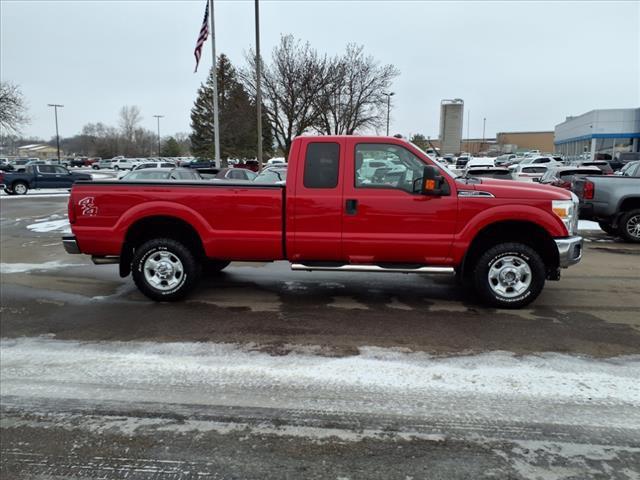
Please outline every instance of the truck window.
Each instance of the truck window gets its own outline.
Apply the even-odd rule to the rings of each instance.
[[[52,174],[56,173],[54,169],[54,166],[48,165],[38,165],[38,169],[39,173],[44,174]]]
[[[414,181],[422,176],[425,165],[420,159],[404,147],[388,144],[357,144],[355,151],[355,188],[387,188],[398,189],[413,193]],[[379,162],[385,164],[383,168],[370,168]]]
[[[303,185],[307,188],[335,188],[338,183],[339,161],[339,144],[335,143],[320,142],[308,143],[304,166]]]

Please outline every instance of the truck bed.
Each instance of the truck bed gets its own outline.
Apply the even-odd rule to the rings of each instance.
[[[284,221],[285,187],[280,185],[269,185],[244,182],[174,181],[95,181],[76,183],[72,189],[70,201],[70,220],[80,248],[83,253],[98,256],[118,256],[127,234],[134,225],[144,228],[143,222],[165,218],[183,222],[199,234],[206,254],[209,258],[262,261],[284,258]]]

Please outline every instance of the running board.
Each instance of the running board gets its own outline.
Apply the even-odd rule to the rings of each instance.
[[[358,272],[378,272],[401,273],[415,273],[434,274],[453,275],[455,272],[454,268],[450,267],[424,266],[413,268],[403,268],[385,267],[377,265],[368,265],[348,264],[336,266],[322,265],[307,265],[295,263],[291,265],[291,269],[297,271],[335,271]]]

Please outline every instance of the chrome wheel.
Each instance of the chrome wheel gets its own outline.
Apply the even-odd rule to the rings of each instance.
[[[502,297],[511,298],[516,297],[524,293],[530,287],[532,279],[531,268],[525,260],[517,256],[507,255],[493,261],[489,267],[488,278],[491,290]]]
[[[184,268],[182,263],[177,256],[167,251],[160,251],[152,254],[148,257],[144,263],[143,269],[145,278],[149,285],[159,290],[165,291],[170,290],[178,286],[184,279]]]
[[[625,228],[628,234],[633,237],[640,239],[640,214],[629,217],[625,225]]]
[[[13,190],[16,194],[21,195],[23,195],[27,193],[27,186],[23,183],[19,183],[15,185],[14,184]]]

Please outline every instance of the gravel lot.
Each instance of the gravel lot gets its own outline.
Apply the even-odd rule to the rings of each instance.
[[[396,274],[347,274],[291,272],[285,262],[258,265],[235,263],[222,274],[208,278],[188,301],[172,305],[154,304],[137,292],[130,279],[119,279],[116,266],[93,266],[87,257],[66,255],[58,238],[66,228],[66,195],[50,193],[0,199],[1,259],[0,366],[2,478],[110,478],[157,479],[228,478],[640,478],[640,246],[620,243],[600,232],[588,232],[584,261],[564,274],[561,282],[549,282],[538,300],[524,311],[502,311],[483,308],[448,280]]]

